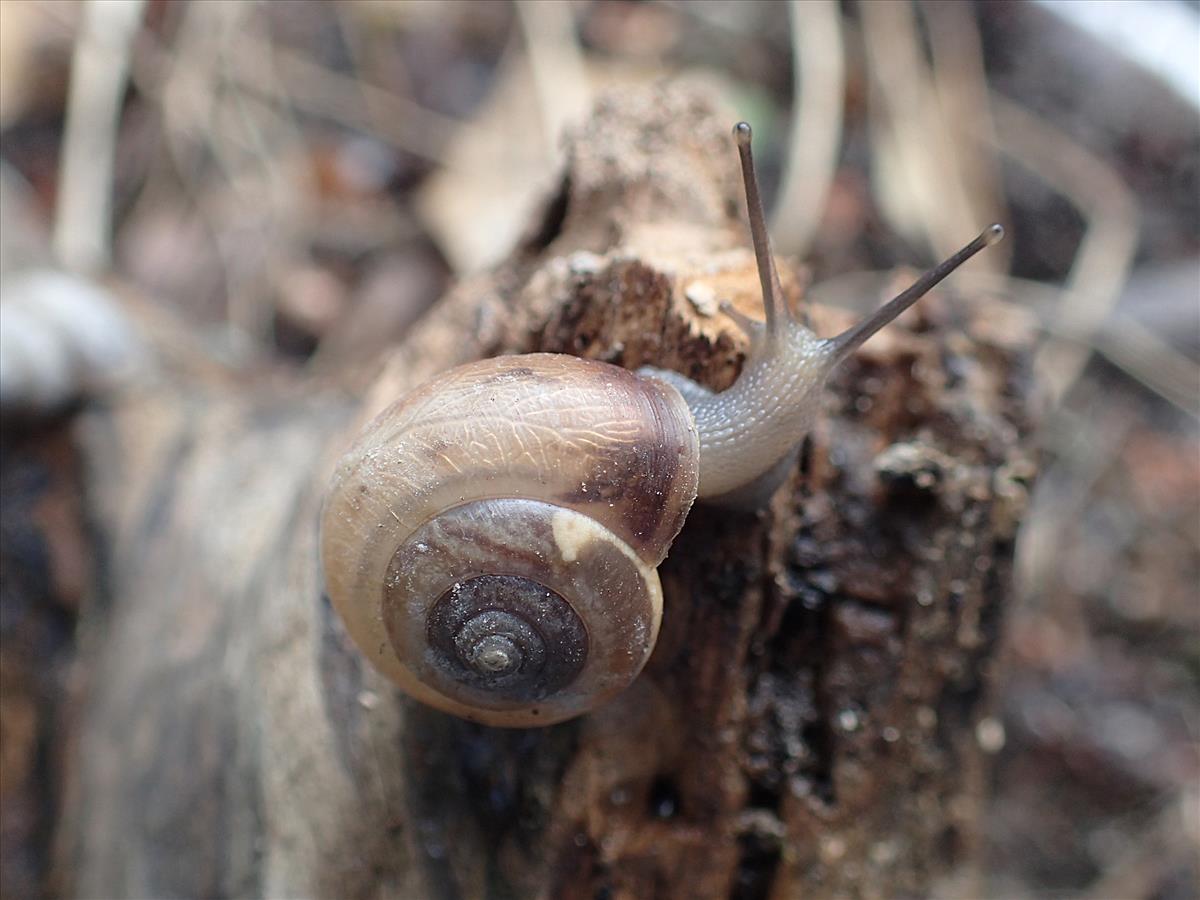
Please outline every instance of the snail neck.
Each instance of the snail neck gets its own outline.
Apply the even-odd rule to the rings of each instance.
[[[871,336],[902,313],[974,254],[999,240],[1004,230],[994,224],[954,255],[925,273],[913,285],[847,331],[831,339],[819,339],[793,315],[784,299],[769,253],[760,253],[759,265],[767,316],[762,324],[727,309],[749,334],[752,344],[744,369],[732,387],[719,394],[696,388],[682,391],[694,418],[699,438],[699,499],[714,504],[742,507],[761,506],[786,475],[818,413],[823,386],[830,372]],[[755,232],[756,248],[766,245],[765,233]],[[750,196],[752,211],[758,198]]]
[[[719,505],[744,508],[760,507],[783,479],[794,461],[802,438],[810,430],[819,408],[822,389],[834,361],[833,347],[796,321],[785,320],[779,328],[756,341],[737,381],[728,390],[718,393],[700,391],[686,397],[697,427],[699,442],[699,499]]]

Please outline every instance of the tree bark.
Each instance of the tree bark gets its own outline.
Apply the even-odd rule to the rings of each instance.
[[[745,338],[727,318],[706,308],[704,285],[749,313],[761,310],[727,122],[691,90],[661,87],[605,101],[571,140],[563,185],[506,265],[459,285],[383,362],[376,377],[327,386],[278,379],[254,389],[177,376],[92,415],[86,433],[95,514],[105,541],[105,603],[95,604],[83,644],[91,650],[60,846],[65,883],[79,896],[760,897],[917,895],[972,850],[985,761],[975,730],[985,715],[998,629],[1010,588],[1013,539],[1030,473],[1027,361],[1030,322],[1003,305],[964,305],[935,295],[871,341],[832,381],[823,418],[786,485],[759,515],[695,509],[661,569],[666,604],[661,639],[642,677],[613,703],[579,720],[528,732],[475,726],[412,703],[379,677],[352,647],[322,592],[315,527],[329,468],[362,422],[432,374],[466,361],[503,352],[553,351],[676,369],[719,390],[737,376]],[[808,310],[818,333],[833,333],[853,318],[840,310]],[[785,287],[798,300],[801,274],[784,265]]]

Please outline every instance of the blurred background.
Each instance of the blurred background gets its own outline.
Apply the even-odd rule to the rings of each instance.
[[[596,93],[665,77],[698,80],[736,117],[752,121],[777,252],[807,265],[816,301],[850,304],[875,296],[890,267],[928,265],[997,220],[1011,237],[961,278],[1038,315],[1042,470],[1020,548],[1020,572],[994,711],[976,737],[996,759],[978,882],[990,896],[1178,898],[1200,897],[1200,3],[1177,0],[934,2],[528,0],[287,2],[3,0],[0,4],[0,497],[0,895],[39,896],[48,885],[64,698],[81,598],[87,595],[89,539],[80,501],[83,479],[67,424],[80,403],[145,375],[147,322],[181,320],[199,352],[250,375],[335,377],[396,343],[453,280],[502,260],[561,175],[561,131],[584,118]]]

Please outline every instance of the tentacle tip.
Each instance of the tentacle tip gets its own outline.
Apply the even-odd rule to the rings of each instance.
[[[733,126],[733,135],[739,146],[746,147],[750,145],[752,137],[752,130],[750,125],[744,121],[740,121]]]
[[[721,312],[752,338],[758,338],[767,331],[765,323],[746,315],[729,300],[723,300],[718,304]]]
[[[999,223],[994,223],[984,230],[980,237],[984,246],[991,246],[996,244],[1004,238],[1005,234],[1005,229]]]

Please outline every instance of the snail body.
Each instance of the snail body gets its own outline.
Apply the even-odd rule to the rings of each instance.
[[[528,354],[475,362],[439,375],[379,414],[342,458],[333,477],[322,518],[322,558],[329,597],[358,646],[378,669],[416,699],[459,716],[492,725],[541,726],[576,716],[608,699],[635,679],[653,649],[662,615],[662,591],[656,571],[696,500],[741,508],[763,503],[785,475],[816,414],[823,384],[836,364],[974,253],[999,239],[1003,231],[995,225],[864,321],[833,339],[818,338],[789,312],[772,261],[750,153],[750,128],[735,126],[766,313],[763,324],[724,308],[751,337],[743,372],[729,389],[718,394],[673,372],[644,368],[635,373],[604,363],[556,354]]]

